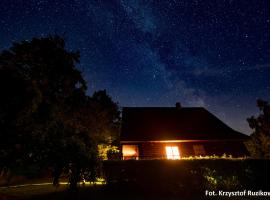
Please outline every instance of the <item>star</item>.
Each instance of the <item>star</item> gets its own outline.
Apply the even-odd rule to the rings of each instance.
[[[31,40],[32,37],[39,37],[56,34],[63,36],[66,41],[66,49],[73,51],[80,50],[80,63],[76,66],[82,70],[88,85],[88,94],[92,94],[95,90],[106,89],[113,99],[118,101],[120,106],[174,106],[179,100],[183,106],[204,106],[234,128],[245,133],[250,133],[246,118],[256,113],[256,97],[270,100],[269,85],[270,67],[256,67],[259,66],[268,66],[270,62],[270,54],[269,50],[270,42],[270,10],[267,0],[253,1],[246,3],[240,3],[236,1],[192,1],[188,0],[176,1],[89,1],[85,0],[67,1],[32,0],[21,2],[2,0],[0,4],[0,38],[1,50],[9,48],[14,41]]]

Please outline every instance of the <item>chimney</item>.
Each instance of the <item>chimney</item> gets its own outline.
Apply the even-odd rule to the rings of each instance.
[[[180,102],[176,102],[175,107],[176,105],[176,109],[181,109],[181,103]]]

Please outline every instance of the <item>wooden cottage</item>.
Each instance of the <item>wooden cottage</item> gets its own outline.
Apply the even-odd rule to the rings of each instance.
[[[182,107],[178,103],[176,107],[127,107],[123,108],[122,119],[121,137],[120,138],[123,159],[180,159],[181,157],[214,155],[221,156],[224,154],[238,157],[248,155],[244,142],[249,136],[236,131],[229,127],[215,116],[204,108],[200,107]]]

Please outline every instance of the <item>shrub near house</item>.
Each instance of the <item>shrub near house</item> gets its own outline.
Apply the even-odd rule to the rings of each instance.
[[[183,195],[192,195],[197,194],[200,196],[204,195],[205,190],[222,190],[226,191],[245,190],[250,190],[255,191],[259,190],[270,191],[270,185],[266,184],[270,178],[269,167],[270,169],[270,160],[240,159],[223,158],[215,159],[216,158],[211,159],[193,159],[171,160],[137,160],[115,161],[108,161],[104,162],[104,167],[106,179],[108,186],[124,191],[142,192],[158,194]]]

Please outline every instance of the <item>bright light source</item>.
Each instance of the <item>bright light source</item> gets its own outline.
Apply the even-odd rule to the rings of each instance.
[[[178,146],[166,146],[166,151],[167,159],[171,159],[175,160],[180,159],[180,155]]]
[[[136,145],[124,145],[122,146],[122,150],[123,158],[126,159],[135,159],[133,158],[137,159],[138,157],[138,146]]]

